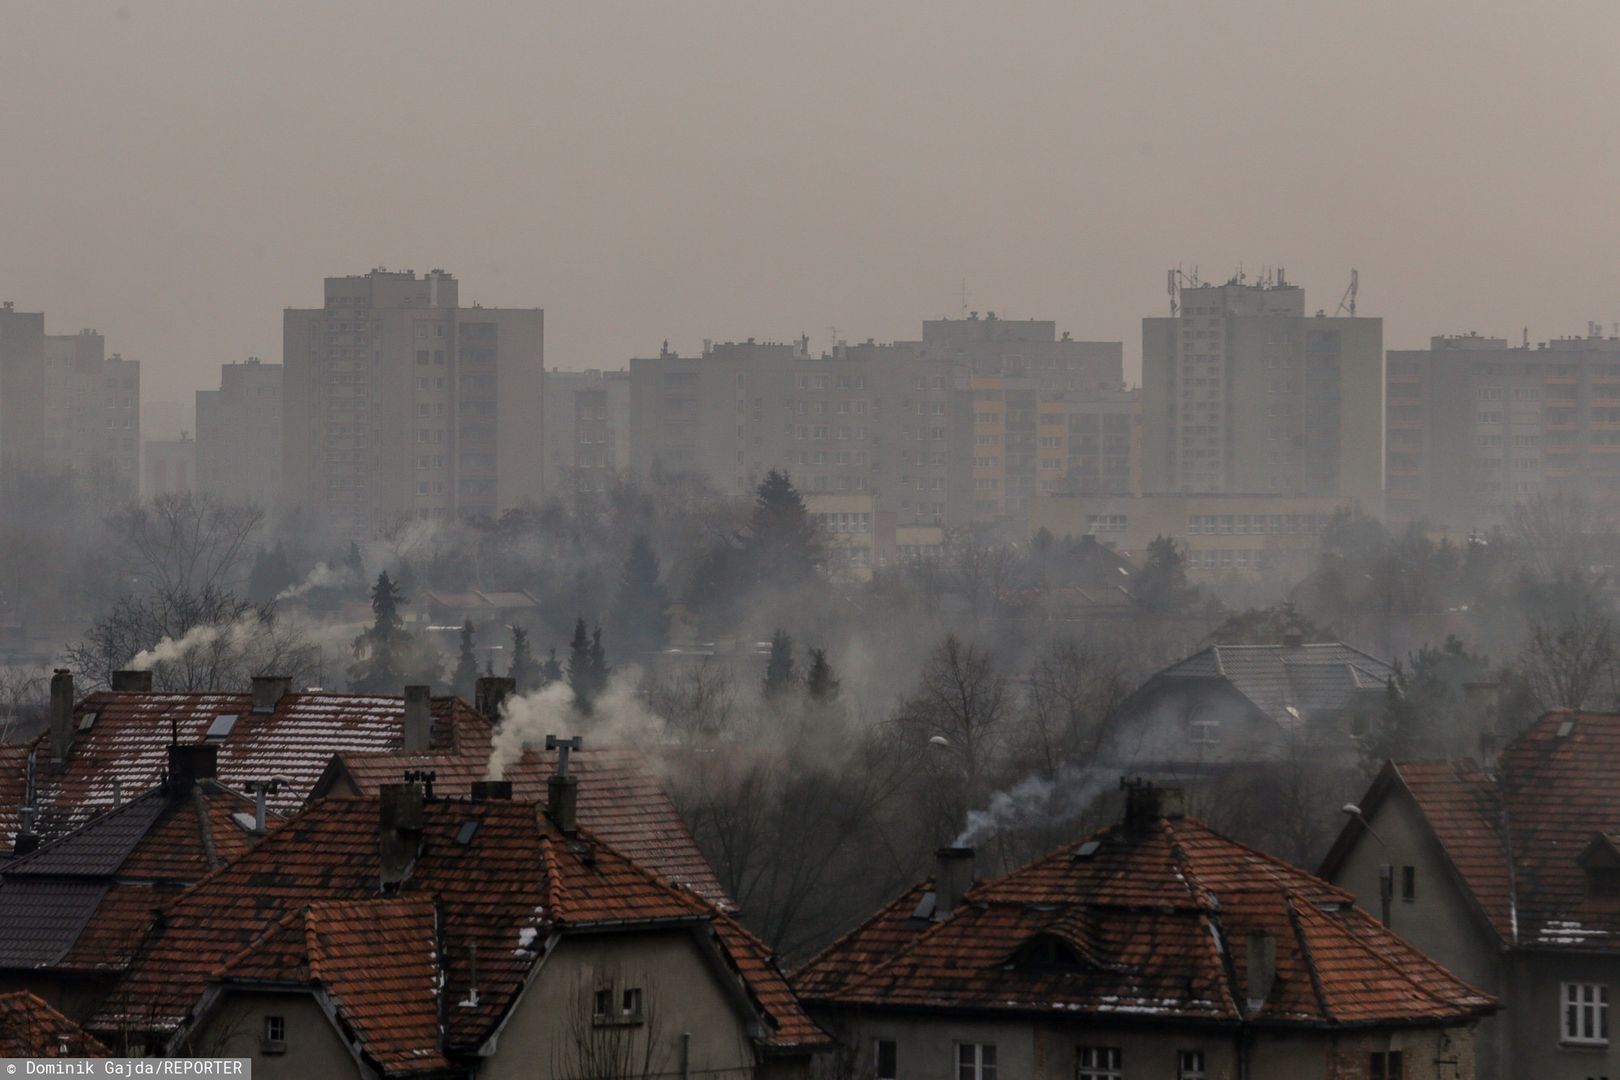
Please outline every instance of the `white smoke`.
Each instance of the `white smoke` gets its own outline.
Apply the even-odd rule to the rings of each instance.
[[[311,571],[302,582],[285,589],[276,596],[276,601],[295,599],[316,588],[342,586],[356,583],[352,569],[346,566],[333,566],[325,562],[320,562]]]
[[[972,846],[1004,830],[1056,824],[1070,821],[1082,814],[1101,793],[1108,790],[1117,777],[1117,769],[1099,765],[1080,766],[1064,764],[1053,779],[1035,775],[1026,778],[1011,788],[992,794],[986,808],[969,812],[964,830],[954,840],[952,846],[963,847]]]
[[[566,680],[558,680],[537,691],[508,698],[501,709],[501,717],[493,737],[486,777],[492,780],[502,779],[506,769],[521,758],[526,746],[543,746],[546,736],[584,735],[587,746],[640,746],[661,739],[665,723],[652,713],[636,692],[642,675],[637,667],[630,665],[613,672],[604,691],[596,697],[590,716],[575,708],[573,693]]]
[[[132,670],[149,670],[156,664],[182,660],[193,651],[209,648],[224,639],[247,642],[257,631],[257,619],[250,617],[223,624],[198,624],[178,638],[165,637],[152,647],[136,654],[128,664]]]

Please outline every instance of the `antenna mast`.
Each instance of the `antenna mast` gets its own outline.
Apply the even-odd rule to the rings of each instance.
[[[1352,267],[1349,284],[1334,315],[1347,314],[1351,317],[1356,317],[1356,302],[1358,290],[1358,271]]]

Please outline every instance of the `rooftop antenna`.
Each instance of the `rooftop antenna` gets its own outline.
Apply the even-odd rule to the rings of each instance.
[[[1358,290],[1358,271],[1352,267],[1350,274],[1350,281],[1334,315],[1347,314],[1352,318],[1356,316],[1356,302]]]
[[[966,318],[968,311],[968,295],[967,280],[965,276],[961,279],[960,286],[960,318]]]

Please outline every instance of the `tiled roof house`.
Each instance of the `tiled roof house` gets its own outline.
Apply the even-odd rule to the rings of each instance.
[[[1226,839],[1174,810],[1174,792],[1138,785],[1128,792],[1125,821],[995,880],[972,881],[970,851],[943,849],[936,878],[917,885],[794,973],[794,987],[815,1015],[847,1041],[875,1077],[952,1075],[967,1080],[1043,1075],[1112,1080],[1125,1076],[1289,1078],[1423,1076],[1438,1057],[1455,1061],[1459,1070],[1443,1075],[1471,1077],[1470,1027],[1496,1007],[1492,997],[1466,984],[1354,907],[1350,894],[1279,860]]]
[[[558,777],[546,808],[510,799],[510,784],[480,783],[473,799],[426,798],[419,784],[389,784],[377,798],[328,797],[315,803],[164,909],[131,968],[88,1025],[117,1048],[140,1044],[169,1053],[254,1057],[255,1076],[533,1076],[543,1061],[558,1075],[578,1075],[582,1060],[628,1054],[660,1073],[768,1075],[801,1067],[828,1039],[805,1015],[766,949],[725,911],[633,862],[574,821],[575,781]]]
[[[1384,661],[1340,642],[1310,643],[1292,640],[1277,645],[1212,645],[1154,674],[1116,708],[1109,724],[1121,759],[1148,766],[1266,761],[1284,757],[1294,745],[1308,745],[1319,757],[1355,758],[1355,733],[1365,717],[1381,706],[1395,670]]]
[[[1609,1039],[1608,1009],[1611,996],[1620,992],[1620,715],[1559,711],[1544,715],[1487,766],[1471,760],[1388,762],[1377,776],[1324,862],[1320,873],[1354,893],[1371,912],[1389,908],[1392,928],[1473,982],[1502,996],[1508,1007],[1480,1031],[1480,1072],[1485,1077],[1620,1075],[1620,1048]]]
[[[249,849],[280,819],[253,797],[229,790],[213,779],[213,746],[175,748],[163,783],[107,809],[66,834],[0,865],[0,987],[29,989],[77,1020],[85,1018],[128,964],[155,910]],[[35,839],[25,833],[25,849]]]
[[[0,1058],[74,1058],[111,1056],[105,1046],[39,997],[27,991],[0,992]]]

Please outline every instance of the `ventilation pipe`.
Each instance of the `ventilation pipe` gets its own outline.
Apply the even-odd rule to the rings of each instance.
[[[426,753],[429,748],[431,725],[431,687],[424,685],[413,685],[404,687],[404,718],[403,751],[407,753]]]

